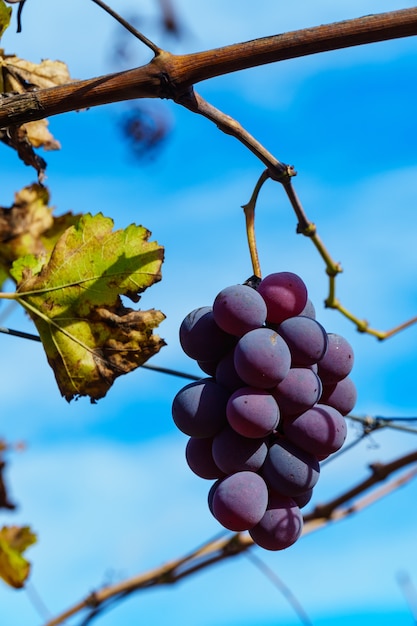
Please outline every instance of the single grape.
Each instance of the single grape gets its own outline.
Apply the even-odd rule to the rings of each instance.
[[[320,467],[316,457],[295,445],[284,438],[281,438],[271,445],[261,472],[266,482],[272,490],[286,496],[295,497],[314,487],[319,477]]]
[[[296,503],[292,498],[271,493],[265,514],[258,524],[248,531],[255,543],[265,549],[275,551],[285,549],[294,544],[301,534],[303,526],[303,518],[299,508]]]
[[[312,497],[313,493],[313,487],[305,492],[297,496],[294,496],[293,498],[295,502],[298,506],[301,509],[307,505],[310,501]]]
[[[261,282],[258,288],[258,293],[262,296],[266,303],[267,309],[267,319],[268,323],[278,324],[286,319],[300,314],[306,305],[308,296],[306,285],[298,275],[290,272],[281,272],[271,274],[264,278]]]
[[[328,341],[326,332],[322,325],[312,318],[303,316],[297,316],[285,320],[278,326],[276,330],[285,341],[290,349],[292,366],[304,367],[312,365],[320,361],[326,353]]]
[[[227,333],[240,337],[249,331],[264,326],[267,311],[265,302],[258,292],[254,289],[246,285],[238,284],[224,289],[216,296],[213,306],[213,317],[218,326]]]
[[[224,478],[220,478],[214,483],[212,485],[208,493],[208,505],[209,509],[213,516],[214,516],[213,507],[213,500],[214,494],[217,488],[223,479]]]
[[[226,416],[226,407],[229,396],[228,392],[211,378],[207,378],[190,384],[182,388],[176,395],[172,404],[172,413],[173,419],[177,427],[184,433],[191,437],[212,437],[227,423]]]
[[[206,479],[217,479],[226,475],[218,467],[215,463],[212,454],[212,438],[199,438],[191,437],[187,444],[185,452],[187,464],[194,473],[200,477]]]
[[[213,438],[212,452],[213,458],[217,466],[226,474],[230,474],[239,471],[258,471],[264,463],[268,451],[268,447],[265,438],[248,438],[239,434],[227,425]]]
[[[211,361],[197,361],[198,365],[202,371],[206,374],[211,377],[215,377],[216,370],[217,368],[218,362],[217,360],[213,360]]]
[[[320,403],[332,406],[340,412],[344,416],[349,414],[355,406],[357,398],[357,391],[355,385],[349,376],[336,383],[323,386],[323,391],[320,399]]]
[[[231,391],[234,391],[241,387],[245,386],[246,384],[238,375],[234,363],[234,349],[231,349],[218,363],[215,375],[216,381],[221,385]]]
[[[299,314],[300,316],[304,316],[309,317],[313,319],[316,319],[316,313],[315,308],[311,300],[308,297],[306,304],[304,308]]]
[[[185,317],[180,327],[179,336],[182,349],[188,356],[195,360],[204,362],[211,361],[218,361],[236,343],[236,339],[219,328],[214,320],[212,308],[205,306],[194,310]]]
[[[265,390],[259,389],[252,387],[243,387],[234,392],[229,399],[226,408],[226,413],[227,419],[230,425],[236,432],[245,437],[252,438],[264,437],[270,434],[277,426],[279,421],[280,413],[277,402],[271,394]]]
[[[319,377],[310,368],[291,368],[286,376],[271,392],[277,401],[282,414],[287,417],[299,414],[312,407],[320,398],[322,391],[322,385]]]
[[[268,491],[265,482],[260,475],[253,472],[245,471],[232,474],[221,480],[213,491],[211,506],[214,517],[227,529],[238,532],[251,529],[261,520],[265,513],[268,501]]]
[[[354,359],[353,349],[347,340],[343,337],[335,333],[328,333],[328,347],[325,355],[320,362],[318,372],[323,384],[324,385],[333,384],[345,378],[352,370]]]
[[[234,363],[238,376],[244,380],[247,385],[267,389],[273,387],[285,378],[289,370],[291,361],[291,357],[289,349],[284,340],[274,331],[268,328],[260,328],[247,332],[243,337],[239,339],[234,352]]]
[[[322,404],[318,404],[293,420],[286,421],[283,426],[284,436],[294,444],[307,452],[321,458],[325,457],[335,452],[341,448],[346,438],[347,430],[346,422],[343,416],[333,407]]]

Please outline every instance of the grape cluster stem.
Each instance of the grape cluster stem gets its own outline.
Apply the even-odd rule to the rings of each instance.
[[[199,114],[213,122],[224,133],[232,136],[239,141],[255,155],[267,168],[261,175],[256,184],[249,202],[242,206],[245,215],[248,246],[254,275],[261,278],[262,274],[257,248],[255,230],[255,210],[260,190],[265,182],[269,179],[281,183],[298,220],[296,232],[309,238],[312,242],[325,264],[325,270],[329,280],[328,287],[328,295],[324,302],[326,307],[335,309],[354,324],[359,332],[368,334],[380,340],[384,340],[409,327],[417,322],[417,316],[400,324],[389,330],[383,331],[371,327],[367,321],[358,317],[344,306],[336,296],[336,278],[343,270],[341,264],[335,261],[318,234],[316,225],[308,218],[292,183],[292,179],[297,175],[293,166],[288,165],[278,160],[236,120],[213,106],[192,88],[187,93],[176,99],[178,103],[193,112]]]

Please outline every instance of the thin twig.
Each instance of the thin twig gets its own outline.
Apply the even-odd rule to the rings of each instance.
[[[267,173],[263,174],[257,183],[249,203],[244,206],[249,247],[255,275],[260,275],[259,260],[257,256],[254,232],[254,218],[255,206],[260,189],[267,178],[271,178],[281,183],[297,218],[297,232],[309,238],[313,243],[325,264],[325,270],[329,280],[329,294],[324,303],[327,307],[336,309],[348,319],[354,323],[358,331],[372,335],[381,340],[386,339],[416,323],[417,316],[388,331],[380,331],[369,326],[368,322],[361,319],[346,309],[336,297],[336,276],[343,271],[340,263],[334,261],[318,234],[316,225],[309,220],[292,184],[292,180],[296,174],[294,168],[280,161],[274,156],[236,120],[213,106],[192,89],[175,101],[194,113],[201,115],[215,124],[224,133],[234,137],[253,153],[267,168]]]
[[[403,474],[397,479],[391,481],[385,485],[372,491],[372,493],[356,500],[351,504],[347,506],[337,508],[333,510],[330,517],[322,517],[306,516],[303,531],[303,536],[311,533],[325,527],[331,523],[337,522],[363,510],[395,491],[417,477],[417,467]]]
[[[255,544],[247,533],[239,533],[231,536],[217,538],[206,543],[184,557],[175,560],[149,571],[91,593],[87,597],[45,624],[44,626],[57,626],[72,616],[84,610],[95,610],[101,605],[111,600],[117,601],[137,591],[159,585],[172,584],[180,580],[219,562],[242,553]],[[345,518],[364,509],[411,480],[417,476],[417,467],[411,470],[385,485],[374,490],[368,495],[361,498],[358,497],[400,469],[417,462],[417,451],[385,464],[381,463],[371,465],[372,475],[347,492],[323,505],[316,507],[311,513],[304,515],[304,524],[303,535],[309,534],[331,523]]]
[[[29,600],[32,605],[42,620],[46,620],[51,619],[52,615],[51,611],[47,607],[36,589],[30,579],[25,585],[24,589]]]
[[[417,450],[386,464],[380,463],[374,463],[369,466],[372,475],[359,483],[336,498],[323,505],[318,506],[309,514],[303,518],[306,522],[318,519],[328,519],[333,518],[335,510],[369,489],[374,486],[379,482],[383,481],[394,472],[406,466],[417,462]]]
[[[408,418],[396,417],[364,416],[364,417],[352,415],[346,416],[353,421],[360,422],[364,429],[364,434],[368,434],[377,430],[384,428],[389,428],[413,434],[417,434],[417,428],[415,427],[403,425],[406,422],[411,422],[416,421],[417,418],[412,417]]]
[[[397,576],[397,580],[406,600],[413,618],[415,625],[417,625],[417,590],[410,577],[408,573],[402,570]]]
[[[282,594],[297,614],[302,624],[306,626],[312,626],[312,623],[306,612],[299,601],[288,587],[276,573],[261,559],[251,550],[244,551],[244,554],[264,575]]]
[[[15,330],[8,328],[4,327],[0,327],[0,333],[7,334],[9,335],[34,341],[41,342],[40,336],[29,333],[27,333],[23,331]]]
[[[170,375],[195,381],[201,380],[201,376],[190,374],[173,369],[149,364],[146,363],[139,366],[143,368],[156,371],[160,373],[164,373]],[[0,333],[1,333],[38,342],[41,342],[41,338],[37,335],[25,332],[4,327],[0,327]]]
[[[181,95],[176,101],[187,109],[204,117],[212,122],[224,133],[232,136],[239,141],[255,155],[260,161],[264,163],[268,170],[269,177],[275,180],[280,181],[287,180],[295,174],[293,168],[281,162],[277,159],[235,119],[216,108],[195,91],[191,90],[186,93]]]
[[[176,370],[159,366],[144,363],[140,367],[146,369],[153,370],[157,372],[166,374],[190,380],[195,381],[201,380],[202,376],[199,376],[190,374]]]
[[[369,433],[365,431],[353,441],[348,444],[341,446],[343,447],[322,461],[320,465],[324,466],[338,458],[342,455],[346,453],[355,447],[367,437]]]
[[[160,54],[162,50],[159,47],[146,37],[131,24],[116,12],[110,7],[102,0],[91,0],[100,7],[110,15],[121,25],[126,29],[133,35],[153,51],[156,56]]]

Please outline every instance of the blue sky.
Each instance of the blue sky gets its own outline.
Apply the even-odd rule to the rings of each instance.
[[[117,380],[107,397],[93,407],[86,399],[67,404],[60,396],[39,344],[3,336],[0,367],[3,384],[1,437],[27,441],[27,451],[11,456],[8,477],[13,497],[20,505],[16,515],[2,514],[1,524],[30,524],[39,535],[39,543],[27,552],[34,564],[31,583],[53,616],[100,585],[144,571],[186,553],[220,531],[206,506],[208,483],[191,474],[184,461],[185,437],[172,426],[170,403],[185,381],[142,369]],[[343,264],[337,292],[345,305],[380,329],[387,329],[417,313],[417,292],[414,279],[417,188],[417,160],[415,150],[415,39],[406,39],[272,65],[202,83],[197,89],[214,105],[235,117],[282,161],[293,163],[297,169],[296,190],[334,258]],[[162,309],[168,317],[159,330],[168,344],[154,360],[155,364],[197,373],[195,366],[180,352],[178,326],[189,310],[210,303],[221,288],[244,280],[251,274],[242,210],[262,169],[250,153],[206,121],[169,103],[162,103],[174,127],[159,157],[147,164],[135,162],[117,127],[126,106],[114,105],[52,118],[49,127],[62,144],[62,151],[45,155],[48,161],[47,182],[56,212],[100,211],[114,218],[118,228],[141,222],[166,249],[162,281],[143,295],[141,307]],[[275,554],[255,551],[296,595],[315,626],[408,625],[413,620],[396,578],[404,570],[417,585],[415,484],[411,484],[359,514],[299,540],[290,550]],[[415,416],[415,346],[417,326],[383,343],[357,333],[348,321],[321,306],[328,288],[322,263],[309,241],[295,235],[296,221],[280,187],[269,182],[261,193],[257,219],[259,251],[264,274],[285,269],[302,275],[325,329],[342,334],[353,344],[356,361],[352,376],[358,388],[357,415]],[[185,626],[292,626],[300,623],[287,601],[245,556],[221,564],[169,588],[142,592],[104,615],[96,623],[106,626],[161,625],[170,619]],[[235,2],[176,0],[176,7],[186,26],[183,40],[161,43],[179,54],[361,15],[412,6],[412,2],[357,0],[279,3],[269,0]],[[47,57],[66,60],[73,76],[81,78],[117,70],[110,53],[116,26],[92,2],[29,0],[23,14],[23,34],[5,33],[2,46],[34,61]],[[414,435],[383,430],[324,468],[312,503],[325,501],[367,476],[367,465],[375,460],[388,461],[416,447]],[[39,626],[42,622],[25,591],[15,592],[0,584],[0,626]],[[3,147],[0,205],[10,206],[14,191],[34,181],[34,174]],[[153,1],[139,3],[149,17],[143,21],[146,34],[156,38]],[[21,311],[14,311],[6,320],[11,327],[32,330]],[[113,5],[128,17],[135,8],[135,1],[121,0]],[[138,44],[137,64],[149,57]],[[349,441],[358,435],[357,427],[349,425]]]

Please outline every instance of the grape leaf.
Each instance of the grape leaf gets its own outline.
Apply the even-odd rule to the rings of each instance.
[[[139,302],[141,292],[161,279],[161,267],[164,249],[155,242],[148,242],[150,232],[143,227],[132,224],[125,229],[113,231],[113,221],[100,214],[93,216],[88,214],[82,216],[76,224],[68,228],[59,238],[48,260],[32,255],[19,259],[12,266],[11,273],[17,284],[16,298],[26,309],[36,325],[62,395],[69,401],[75,397],[89,396],[93,402],[104,397],[116,378],[138,367],[160,350],[165,342],[152,331],[165,317],[162,312],[155,310],[142,311],[124,307],[120,296],[126,296],[134,302]]]
[[[0,3],[0,37],[1,37],[10,24],[12,9],[11,7],[7,7],[3,0],[1,0]]]
[[[6,583],[15,588],[22,588],[30,572],[30,563],[21,555],[28,547],[36,542],[36,535],[31,531],[29,527],[21,527],[14,526],[10,527],[3,527],[0,531],[0,576]]]
[[[7,55],[0,51],[0,89],[2,93],[8,92],[19,93],[39,88],[47,88],[68,83],[72,81],[65,63],[46,59],[37,64],[25,60],[13,55]],[[60,150],[60,144],[48,130],[48,123],[47,119],[43,119],[8,128],[8,132],[2,131],[0,137],[3,142],[15,149],[23,162],[27,165],[33,166],[38,172],[39,182],[43,180],[46,163],[33,149],[41,147],[46,150]],[[1,13],[0,15],[0,30],[1,28]]]
[[[40,88],[47,88],[71,82],[71,78],[66,64],[62,61],[46,59],[37,64],[20,58],[14,55],[3,54],[1,56],[1,64],[3,67],[3,79],[2,91],[24,92],[29,88],[37,87]]]
[[[49,194],[46,188],[38,184],[34,184],[24,188],[15,194],[14,204],[9,208],[0,207],[0,287],[9,275],[9,271],[13,262],[17,259],[28,254],[41,255],[50,255],[57,240],[64,230],[79,220],[80,216],[70,213],[57,217],[52,217],[52,208],[48,206],[49,200]]]

